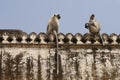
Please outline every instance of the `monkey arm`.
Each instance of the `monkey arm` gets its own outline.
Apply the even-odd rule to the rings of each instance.
[[[94,21],[90,21],[89,24],[91,26],[96,26]]]

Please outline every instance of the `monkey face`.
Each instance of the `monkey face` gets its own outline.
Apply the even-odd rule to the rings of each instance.
[[[85,23],[85,28],[88,29],[89,24],[87,23]]]
[[[95,16],[93,13],[90,17],[91,20],[93,20]]]
[[[58,14],[57,17],[59,20],[61,18],[60,14]]]

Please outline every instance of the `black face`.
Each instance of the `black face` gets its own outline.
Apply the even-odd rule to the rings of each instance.
[[[89,24],[87,23],[85,23],[85,28],[88,29]]]
[[[90,19],[94,19],[95,15],[93,13],[90,18]]]
[[[59,13],[58,15],[56,15],[59,20],[61,17]]]

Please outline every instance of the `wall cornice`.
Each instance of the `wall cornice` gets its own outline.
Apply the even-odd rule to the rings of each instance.
[[[115,48],[120,49],[120,44],[107,44],[103,46],[104,45],[98,44],[59,44],[58,50],[59,49],[70,49],[68,48],[77,49],[83,49],[81,48],[86,49],[90,49],[88,48],[93,49],[97,49],[95,48],[100,49],[117,49]],[[56,48],[56,44],[27,44],[15,43],[17,44],[13,43],[9,44],[8,43],[6,44],[0,44],[0,48],[13,48],[11,47],[18,48]]]

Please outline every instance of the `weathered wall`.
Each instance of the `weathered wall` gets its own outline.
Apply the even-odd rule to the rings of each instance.
[[[68,46],[67,48],[63,48],[59,49],[60,60],[59,67],[60,65],[59,71],[60,69],[60,72],[58,76],[56,74],[56,62],[55,49],[53,48],[41,48],[43,47],[37,48],[30,48],[32,47],[24,48],[23,46],[21,47],[14,47],[10,46],[8,47],[4,47],[0,48],[0,80],[56,80],[56,76],[58,79],[59,80],[119,80],[120,78],[120,49],[118,48],[113,49],[103,48],[71,48]]]
[[[104,45],[101,44],[99,38],[95,39],[96,40],[91,39],[90,35],[86,33],[83,37],[81,34],[77,33],[76,35],[71,35],[73,34],[69,33],[65,35],[61,33],[58,35],[59,41],[59,47],[58,51],[59,55],[59,73],[60,74],[56,75],[56,69],[57,65],[56,60],[56,46],[54,41],[54,37],[47,37],[45,33],[41,33],[37,36],[36,33],[30,33],[32,34],[28,35],[25,33],[20,36],[10,35],[6,32],[0,36],[0,43],[0,80],[120,80],[120,49],[119,40],[120,42],[119,36],[115,34],[111,34],[110,36],[106,34],[102,34]]]

